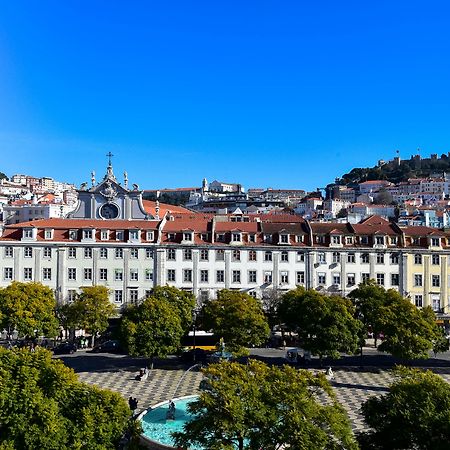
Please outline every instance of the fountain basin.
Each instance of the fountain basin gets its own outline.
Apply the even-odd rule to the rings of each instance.
[[[182,431],[185,423],[189,421],[192,417],[187,411],[187,405],[192,401],[196,399],[197,395],[184,396],[173,400],[175,404],[175,420],[169,420],[166,419],[169,408],[169,400],[157,404],[140,414],[137,419],[141,421],[143,432],[141,436],[141,443],[150,449],[157,450],[166,450],[177,449],[170,434],[176,431]],[[193,450],[202,450],[202,447],[189,447]]]

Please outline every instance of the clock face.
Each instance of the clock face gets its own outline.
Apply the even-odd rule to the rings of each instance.
[[[105,219],[113,219],[117,218],[119,214],[119,210],[117,206],[113,204],[105,204],[101,207],[100,212],[101,216]]]

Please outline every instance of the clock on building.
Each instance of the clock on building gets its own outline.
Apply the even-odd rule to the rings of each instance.
[[[102,218],[107,219],[113,219],[117,218],[119,214],[119,210],[117,206],[113,204],[109,203],[103,205],[100,209],[100,214]]]

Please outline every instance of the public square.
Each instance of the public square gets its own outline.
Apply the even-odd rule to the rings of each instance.
[[[161,401],[197,393],[202,376],[197,367],[187,372],[189,365],[183,364],[175,357],[157,361],[147,380],[138,382],[135,377],[141,367],[145,366],[145,360],[122,355],[94,354],[84,351],[79,351],[73,355],[63,357],[64,362],[75,370],[81,381],[118,392],[127,400],[130,396],[138,399],[138,412]],[[390,368],[399,362],[387,355],[382,354],[367,346],[364,350],[364,363],[361,367],[359,357],[346,357],[333,362],[334,379],[332,384],[339,401],[347,411],[354,431],[365,428],[360,408],[362,403],[371,396],[385,394],[392,379]],[[450,353],[418,362],[414,365],[431,368],[435,373],[439,373],[446,381],[450,383]],[[251,351],[252,356],[274,364],[281,364],[287,361],[283,358],[285,351],[281,349],[256,349]],[[317,361],[313,361],[309,371],[325,370],[317,365]]]

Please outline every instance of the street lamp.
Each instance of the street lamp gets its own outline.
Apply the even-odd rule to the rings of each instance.
[[[194,308],[192,313],[193,315],[193,361],[195,364],[196,360],[196,324],[197,316],[200,310],[196,308]]]

